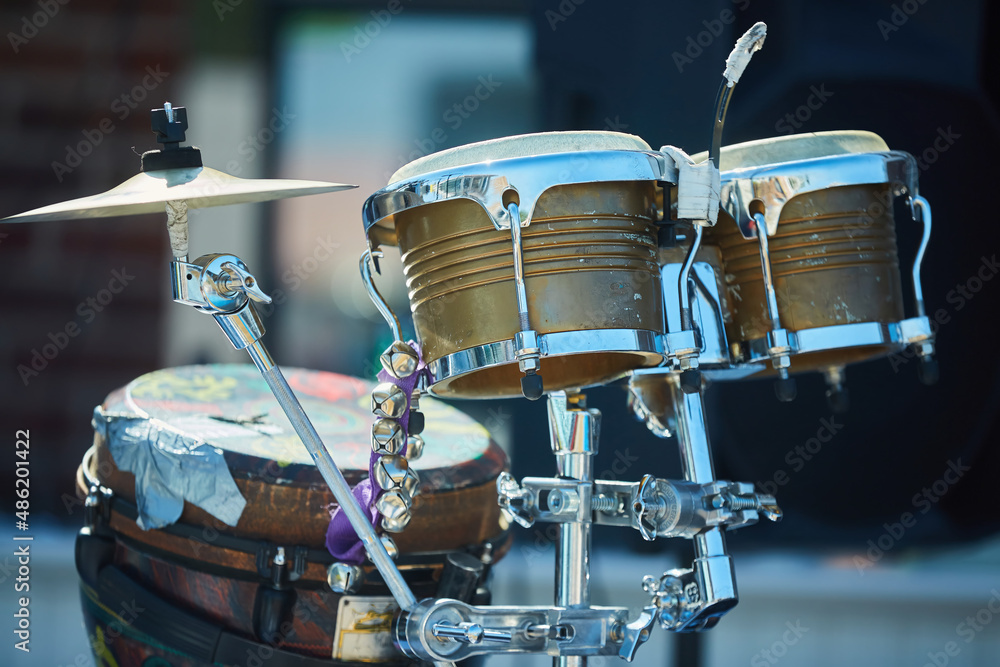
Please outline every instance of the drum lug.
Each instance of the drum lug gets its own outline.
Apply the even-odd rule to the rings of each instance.
[[[111,490],[94,483],[90,488],[84,503],[85,519],[85,525],[95,533],[106,533],[111,515],[111,503],[114,496]]]
[[[524,375],[521,379],[522,392],[524,396],[530,400],[537,400],[545,392],[541,376],[537,374],[540,370],[540,348],[537,333],[530,329],[517,332],[514,338],[515,354],[520,370]]]

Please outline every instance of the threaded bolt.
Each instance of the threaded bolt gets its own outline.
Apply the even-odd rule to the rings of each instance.
[[[619,504],[615,497],[603,495],[592,497],[592,510],[597,511],[610,512],[617,511]]]

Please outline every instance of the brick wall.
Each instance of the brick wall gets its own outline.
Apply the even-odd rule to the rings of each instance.
[[[110,390],[159,365],[161,314],[167,294],[166,279],[167,243],[162,215],[0,226],[0,436],[0,456],[13,456],[14,430],[31,429],[32,512],[50,511],[60,519],[68,518],[60,496],[72,492],[74,472],[91,439],[90,412]],[[0,215],[9,215],[40,206],[104,191],[139,172],[138,154],[155,146],[147,111],[167,100],[183,62],[189,21],[180,0],[117,2],[106,0],[35,1],[2,4],[0,25]],[[4,488],[4,510],[12,488],[13,461],[0,462],[0,483]]]

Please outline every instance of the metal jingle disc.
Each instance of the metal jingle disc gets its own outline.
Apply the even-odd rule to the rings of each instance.
[[[414,500],[420,493],[420,478],[416,471],[412,468],[407,469],[399,485],[401,490],[411,499],[411,507]]]
[[[396,518],[383,517],[381,523],[381,527],[388,532],[398,533],[403,531],[409,523],[412,517],[408,510],[403,516]]]
[[[408,407],[406,394],[400,387],[389,382],[379,383],[371,392],[371,408],[373,413],[380,417],[392,419],[400,419],[406,412]]]
[[[341,562],[335,562],[330,565],[327,570],[327,582],[330,588],[334,593],[343,594],[352,594],[358,592],[364,584],[365,579],[364,570],[359,566]]]
[[[416,434],[408,435],[407,442],[406,456],[409,461],[418,460],[422,455],[424,450],[425,442],[421,436]]]
[[[371,443],[372,449],[376,454],[383,455],[396,455],[401,451],[405,440],[405,434],[399,422],[389,419],[377,419],[372,426],[372,439]]]
[[[259,202],[357,188],[353,185],[313,181],[281,179],[243,179],[206,167],[188,167],[145,172],[140,173],[112,189],[103,193],[54,204],[2,219],[3,222],[34,222],[69,219],[88,219],[164,212],[166,203],[172,201],[185,201],[188,208],[202,208],[223,205]]]
[[[396,340],[384,351],[380,357],[381,364],[386,371],[395,377],[401,379],[411,376],[416,370],[419,362],[419,358],[415,350],[407,344],[402,341]]]
[[[375,480],[382,489],[389,490],[401,488],[409,470],[408,462],[403,456],[395,455],[384,455],[376,462],[373,469]],[[410,498],[410,493],[406,495]]]
[[[383,516],[391,518],[397,518],[410,511],[411,503],[410,498],[403,493],[398,489],[383,491],[376,501],[376,508]]]
[[[383,534],[379,536],[379,539],[383,545],[391,559],[396,560],[399,555],[399,551],[398,547],[392,538],[388,535]]]
[[[376,502],[376,508],[383,517],[382,522],[382,527],[389,532],[399,532],[404,529],[411,519],[410,504],[409,499],[400,490],[391,490],[382,493]]]

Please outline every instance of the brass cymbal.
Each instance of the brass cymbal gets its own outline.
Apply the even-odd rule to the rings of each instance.
[[[301,180],[277,179],[243,179],[206,167],[189,167],[142,172],[107,192],[59,203],[0,219],[5,223],[33,222],[68,219],[83,219],[154,213],[162,213],[167,201],[185,201],[188,208],[200,208],[232,204],[250,203],[351,189],[357,185]]]

